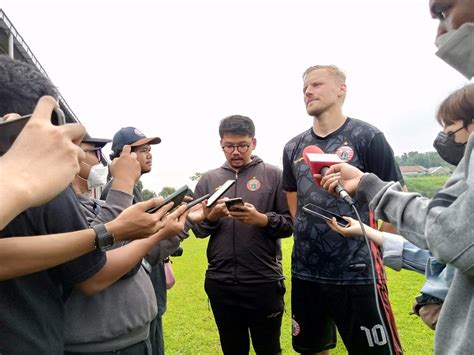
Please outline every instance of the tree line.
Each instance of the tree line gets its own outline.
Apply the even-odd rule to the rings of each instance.
[[[440,157],[438,153],[434,151],[432,152],[419,153],[418,151],[411,151],[413,152],[404,153],[400,156],[395,156],[396,162],[401,166],[422,166],[426,168],[436,167],[441,166],[449,168],[454,171],[454,166],[446,162]]]

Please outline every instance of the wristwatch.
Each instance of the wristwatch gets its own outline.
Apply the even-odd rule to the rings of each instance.
[[[96,234],[95,243],[95,248],[98,250],[106,250],[108,249],[114,244],[115,240],[113,233],[110,233],[106,228],[104,224],[98,224],[91,227],[93,228]]]

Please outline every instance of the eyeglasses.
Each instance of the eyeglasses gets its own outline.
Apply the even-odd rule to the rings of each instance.
[[[83,149],[85,153],[86,152],[94,152],[95,155],[98,160],[101,161],[102,159],[102,152],[100,147],[95,147],[93,148]]]
[[[246,153],[248,150],[250,146],[251,145],[246,143],[242,143],[240,144],[235,145],[227,144],[222,146],[222,148],[224,152],[229,154],[233,153],[236,148],[238,152],[242,153]]]

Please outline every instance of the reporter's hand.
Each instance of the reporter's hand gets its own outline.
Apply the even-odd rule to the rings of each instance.
[[[315,173],[314,178],[321,179],[320,185],[329,192],[335,195],[339,195],[334,191],[338,183],[340,183],[349,195],[354,195],[357,190],[360,180],[364,173],[357,168],[349,164],[345,163],[332,165],[324,176]]]
[[[171,202],[162,207],[153,213],[146,212],[151,208],[158,206],[162,203],[163,199],[162,197],[158,197],[132,205],[126,209],[114,220],[106,224],[107,230],[115,235],[116,240],[137,239],[148,237],[156,233],[166,225],[167,221],[166,215],[173,205]]]
[[[213,222],[217,222],[220,218],[224,217],[229,216],[229,212],[225,204],[225,198],[221,199],[220,199],[211,207],[206,207],[206,211],[204,212],[205,216],[209,221]]]
[[[238,209],[229,211],[230,216],[246,224],[253,225],[257,225],[263,227],[268,224],[268,218],[265,214],[261,213],[257,210],[253,204],[245,202],[243,206],[239,206]]]
[[[358,237],[363,236],[363,232],[359,221],[349,217],[343,216],[344,219],[351,223],[346,227],[342,227],[338,225],[334,216],[331,221],[326,223],[330,226],[329,227],[341,235],[345,237],[351,237],[355,236]],[[383,240],[383,233],[365,224],[364,225],[364,229],[366,233],[368,239],[369,239],[379,246],[382,246]]]
[[[141,175],[141,171],[140,164],[137,160],[136,152],[131,152],[131,145],[125,145],[119,157],[113,159],[109,167],[111,174],[113,178],[112,183],[112,188],[119,190],[129,193],[132,191],[135,184]]]
[[[1,158],[3,175],[8,177],[10,181],[14,175],[14,188],[20,192],[17,196],[18,202],[23,210],[30,207],[43,204],[50,200],[65,189],[79,171],[80,163],[85,157],[83,150],[78,146],[85,134],[85,128],[79,124],[68,124],[61,126],[54,126],[51,122],[51,115],[53,110],[58,104],[52,96],[44,96],[39,100],[31,118],[6,154]]]
[[[326,222],[330,228],[341,235],[345,237],[361,236],[363,235],[361,227],[359,222],[351,217],[343,216],[344,219],[350,223],[347,227],[343,227],[338,224],[337,223],[335,218],[333,217],[331,221]]]
[[[206,202],[202,202],[194,206],[189,210],[188,217],[192,222],[193,223],[199,223],[203,221],[206,217],[205,214],[206,206]]]
[[[187,209],[185,204],[183,204],[170,213],[166,217],[166,223],[164,227],[156,235],[157,241],[161,241],[173,237],[177,235],[183,231],[187,215],[189,211]]]

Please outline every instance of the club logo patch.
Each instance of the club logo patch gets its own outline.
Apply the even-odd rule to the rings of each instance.
[[[300,332],[300,327],[298,323],[293,319],[292,320],[292,336],[297,336]]]
[[[346,161],[350,161],[354,155],[354,152],[352,148],[348,146],[342,146],[337,149],[335,153],[340,159]]]
[[[246,185],[248,190],[251,191],[256,191],[260,189],[261,185],[260,181],[254,177],[248,181]]]

